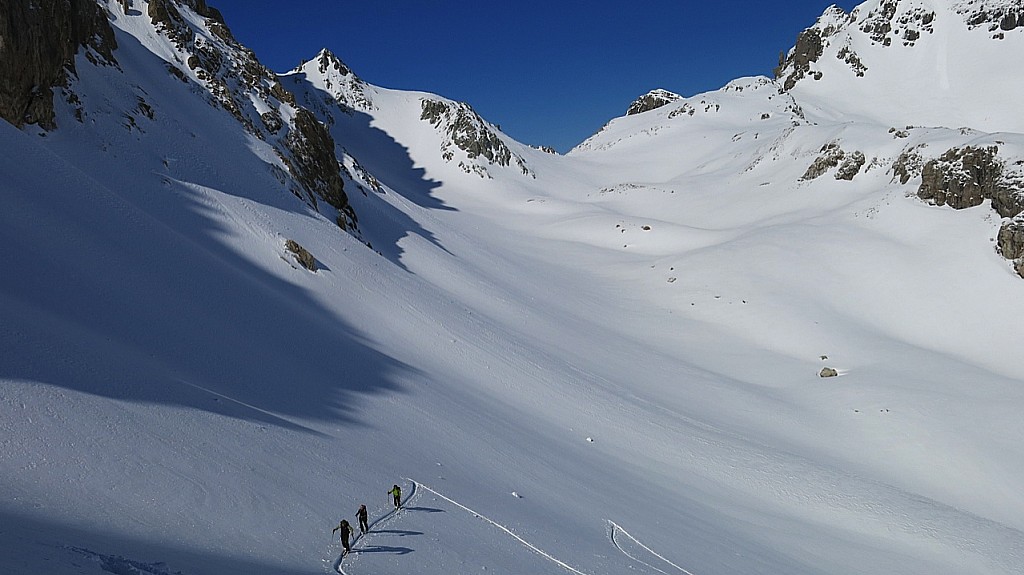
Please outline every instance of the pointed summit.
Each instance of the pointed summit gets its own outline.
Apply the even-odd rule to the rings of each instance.
[[[634,115],[662,107],[663,106],[669,104],[682,98],[681,96],[672,92],[662,89],[655,89],[640,97],[632,103],[626,113],[626,115]]]
[[[306,81],[315,87],[326,92],[339,103],[351,109],[369,110],[375,108],[369,92],[373,90],[351,70],[342,60],[327,48],[323,48],[312,60],[304,61],[296,68],[282,77],[292,77],[293,81],[300,77],[304,77]]]
[[[351,76],[358,81],[358,78],[346,64],[337,56],[326,47],[321,49],[317,55],[312,61],[316,63],[320,74],[324,75],[331,71],[340,76]],[[300,69],[305,66],[300,65]]]

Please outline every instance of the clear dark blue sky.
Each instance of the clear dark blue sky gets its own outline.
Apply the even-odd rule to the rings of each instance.
[[[563,0],[472,1],[456,0],[300,0],[292,2],[261,0],[207,0],[210,5],[220,9],[237,39],[254,50],[263,63],[276,72],[288,71],[326,46],[366,81],[383,87],[425,91],[470,104],[487,120],[500,125],[505,132],[523,143],[550,146],[564,152],[596,131],[611,118],[622,115],[634,99],[652,89],[663,88],[687,96],[718,88],[736,77],[771,74],[781,51],[790,49],[798,34],[834,2],[848,12],[860,1],[800,0]]]

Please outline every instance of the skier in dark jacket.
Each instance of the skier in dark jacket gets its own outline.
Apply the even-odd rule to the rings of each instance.
[[[344,551],[342,555],[348,554],[351,550],[349,541],[349,537],[355,533],[348,521],[343,519],[337,527],[332,530],[332,536],[335,531],[340,531],[340,536]]]
[[[396,509],[400,508],[401,504],[401,489],[396,483],[391,490],[387,493],[393,495],[393,499],[394,505]]]
[[[365,504],[361,504],[359,508],[356,515],[359,524],[360,532],[364,534],[369,531],[368,520],[368,512]]]

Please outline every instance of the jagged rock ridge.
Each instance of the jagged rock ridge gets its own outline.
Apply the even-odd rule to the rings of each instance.
[[[115,34],[111,24],[111,18],[148,18],[156,33],[165,37],[175,56],[165,64],[169,73],[183,82],[197,86],[210,103],[230,113],[249,134],[270,143],[291,177],[284,180],[291,191],[318,210],[321,200],[334,208],[339,226],[356,231],[356,214],[349,205],[331,134],[284,89],[276,75],[260,63],[253,52],[235,41],[220,12],[202,0],[150,0],[142,16],[130,0],[99,2],[95,0],[72,0],[30,7],[18,2],[0,16],[0,32],[5,40],[0,45],[0,66],[5,77],[13,80],[0,86],[0,115],[15,126],[34,124],[45,130],[56,130],[53,87],[61,88],[62,102],[79,122],[86,122],[88,113],[75,90],[76,55],[81,47],[89,65],[117,67]],[[139,90],[135,108],[122,114],[129,130],[139,128],[135,116],[153,118],[155,111]]]
[[[441,145],[441,155],[450,162],[455,158],[454,148],[465,152],[469,162],[460,161],[459,166],[467,173],[475,173],[483,177],[488,177],[487,167],[473,160],[481,158],[491,165],[508,166],[514,163],[525,176],[531,173],[523,157],[511,150],[492,126],[482,119],[468,104],[451,102],[437,99],[422,98],[421,103],[422,110],[420,119],[428,122],[447,136]]]
[[[219,13],[200,0],[183,3],[204,19],[198,23],[186,19],[171,0],[158,0],[149,4],[149,14],[157,28],[163,30],[178,49],[194,79],[205,86],[217,104],[233,115],[249,132],[261,139],[279,141],[278,154],[304,190],[303,196],[315,207],[321,199],[338,210],[338,224],[344,228],[355,228],[357,218],[348,201],[330,133],[310,112],[299,107],[293,95],[284,88],[275,74],[260,63],[253,52],[236,41]],[[253,107],[254,100],[264,103],[267,111],[259,112]]]

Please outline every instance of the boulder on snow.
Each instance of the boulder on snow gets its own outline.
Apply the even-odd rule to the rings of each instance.
[[[310,271],[317,271],[316,259],[311,253],[302,246],[293,240],[290,239],[285,242],[286,249],[295,255],[297,261],[305,268]]]
[[[824,367],[819,373],[820,378],[826,378],[835,377],[839,375],[837,370],[833,368],[829,367]]]

